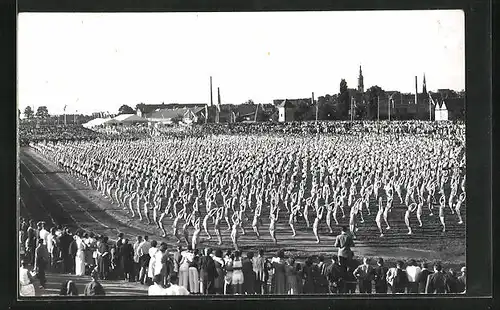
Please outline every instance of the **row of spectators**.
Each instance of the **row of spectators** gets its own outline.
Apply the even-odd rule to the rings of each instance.
[[[92,140],[103,136],[99,133],[78,125],[39,125],[31,123],[29,124],[24,124],[19,126],[19,140],[21,146],[25,146],[32,142],[51,141],[74,140]]]
[[[465,133],[465,124],[448,121],[433,122],[423,121],[382,121],[378,122],[368,121],[338,121],[334,122],[300,122],[278,123],[227,123],[153,128],[143,124],[128,126],[103,126],[97,127],[92,130],[79,125],[62,125],[40,126],[33,124],[24,124],[19,126],[19,139],[22,146],[27,145],[31,142],[50,141],[108,139],[122,139],[129,140],[142,139],[157,135],[176,136],[200,136],[208,134],[271,134],[275,133],[296,134],[331,133],[343,134],[348,132],[367,133],[374,132],[399,134],[403,133],[418,134],[434,134],[442,136],[453,135],[460,135]]]
[[[120,125],[116,126],[116,125],[109,126],[105,125],[97,126],[92,128],[93,130],[102,134],[108,138],[114,138],[118,137],[121,139],[131,140],[136,139],[147,138],[151,136],[152,132],[152,128],[145,124],[136,124],[134,125]]]
[[[74,235],[68,227],[55,226],[46,231],[44,222],[39,222],[36,226],[34,221],[21,219],[19,239],[22,258],[20,286],[21,293],[26,293],[25,287],[34,283],[28,266],[33,266],[33,273],[37,275],[42,289],[45,285],[45,272],[68,273],[80,276],[91,275],[93,279],[85,295],[105,294],[98,280],[123,280],[149,286],[149,295],[210,294],[339,294],[372,293],[382,294],[393,293],[464,293],[466,285],[466,269],[462,267],[460,276],[452,269],[445,271],[439,262],[435,263],[431,271],[427,262],[418,263],[412,259],[406,265],[400,260],[393,266],[387,266],[383,259],[377,258],[375,265],[370,258],[364,257],[361,261],[357,258],[342,262],[334,255],[328,259],[323,256],[310,256],[302,263],[296,261],[292,256],[286,257],[283,250],[278,251],[275,257],[266,257],[262,249],[256,254],[250,250],[243,255],[240,251],[204,249],[203,253],[197,249],[193,250],[189,244],[185,250],[179,245],[174,253],[169,253],[166,242],[149,241],[148,236],[137,236],[134,244],[120,232],[116,241],[107,237],[77,230]],[[61,289],[62,295],[75,295],[76,287],[68,282],[64,282]]]
[[[454,135],[464,133],[466,124],[448,121],[435,122],[421,121],[382,121],[378,122],[368,121],[342,121],[328,122],[320,121],[318,122],[299,122],[277,123],[229,123],[213,124],[195,125],[189,130],[193,134],[257,134],[280,133],[293,134],[316,133],[334,133],[341,134],[351,132],[363,132],[367,133],[372,132],[400,134],[398,133],[423,134]]]

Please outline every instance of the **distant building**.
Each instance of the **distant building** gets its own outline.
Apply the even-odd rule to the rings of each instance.
[[[171,103],[167,104],[163,103],[159,105],[150,105],[141,103],[136,106],[136,115],[143,117],[146,115],[158,110],[165,109],[194,108],[198,108],[205,107],[206,103],[186,103],[182,104],[176,103]]]
[[[364,78],[362,74],[362,69],[360,64],[359,70],[358,85],[358,89],[357,89],[362,95],[364,92]]]
[[[284,100],[279,104],[277,105],[278,111],[278,121],[281,122],[289,122],[294,121],[294,108],[290,101],[286,100]]]
[[[144,117],[146,119],[150,122],[165,123],[173,123],[175,120],[182,121],[185,123],[195,123],[204,118],[204,107],[194,107],[192,108],[169,108],[161,109],[145,114]]]
[[[445,105],[444,102],[442,102],[436,105],[438,106],[435,107],[435,111],[434,113],[435,117],[434,120],[437,121],[444,121],[448,120],[448,111],[446,107],[446,103]]]

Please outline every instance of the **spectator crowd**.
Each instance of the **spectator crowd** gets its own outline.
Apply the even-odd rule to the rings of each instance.
[[[274,257],[266,256],[264,250],[246,252],[207,248],[201,251],[190,246],[176,246],[174,251],[170,252],[166,243],[152,240],[146,235],[130,240],[121,233],[112,241],[108,237],[78,230],[73,234],[70,228],[57,225],[46,230],[46,223],[21,219],[19,242],[21,251],[20,286],[21,296],[34,296],[35,274],[42,290],[46,282],[45,272],[72,274],[78,276],[90,275],[91,280],[84,289],[84,296],[106,295],[100,280],[123,280],[149,286],[148,295],[171,295],[208,294],[231,295],[276,294],[280,295],[315,294],[384,294],[393,293],[421,294],[466,293],[466,268],[462,267],[459,273],[452,268],[445,270],[440,262],[431,263],[424,261],[418,263],[413,258],[407,262],[398,261],[394,264],[387,264],[381,257],[374,260],[368,257],[345,257],[342,252],[354,245],[341,242],[344,235],[352,242],[348,229],[343,227],[342,234],[337,237],[338,254],[328,257],[317,255],[307,257],[304,262],[299,262],[291,255],[285,256],[284,250],[279,250]],[[79,295],[73,280],[61,284],[60,296]]]

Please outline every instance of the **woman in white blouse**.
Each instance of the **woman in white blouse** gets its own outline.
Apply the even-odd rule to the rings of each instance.
[[[27,267],[27,263],[25,260],[21,260],[21,264],[19,276],[20,291],[20,296],[35,296],[35,289],[33,284],[34,280],[33,277]]]
[[[80,230],[75,238],[76,243],[77,247],[77,251],[75,259],[75,275],[78,276],[83,276],[85,273],[85,250],[87,247],[85,243],[81,237],[82,237],[83,234]]]
[[[185,287],[187,290],[189,287],[189,267],[192,262],[193,262],[194,256],[193,252],[192,251],[191,245],[188,245],[188,249],[185,251],[181,252],[181,260],[179,268],[179,285]]]
[[[156,254],[159,250],[157,247],[157,242],[158,241],[154,240],[152,241],[151,242],[151,247],[148,252],[150,259],[148,269],[148,278],[153,279],[155,274],[155,258]]]

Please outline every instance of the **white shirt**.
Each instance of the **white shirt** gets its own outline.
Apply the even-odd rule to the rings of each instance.
[[[26,268],[20,267],[19,275],[19,279],[20,285],[26,285],[31,284],[31,282],[29,278],[28,274],[30,271]]]
[[[173,284],[171,286],[166,289],[165,290],[165,295],[188,295],[190,294],[188,290],[182,286],[181,286]]]
[[[148,291],[148,295],[151,296],[161,296],[166,295],[166,289],[159,285],[155,284],[149,286]]]
[[[407,274],[409,283],[410,282],[416,282],[416,280],[418,276],[421,272],[421,268],[417,266],[408,266],[406,269]]]
[[[164,253],[159,250],[158,250],[155,255],[154,258],[154,275],[160,274],[162,270],[163,264],[162,260],[164,255],[168,254],[166,252]]]
[[[47,237],[47,249],[50,255],[51,253],[52,255],[52,251],[54,246],[54,236],[51,234],[50,233]]]
[[[44,240],[44,244],[47,245],[47,238],[49,234],[49,232],[43,228],[39,232],[39,238]]]
[[[136,241],[133,246],[134,254],[134,262],[137,263],[139,262],[139,259],[140,255],[138,250],[141,243],[140,243]]]
[[[160,250],[156,247],[151,247],[148,251],[149,254],[151,258],[153,258],[158,250]]]

